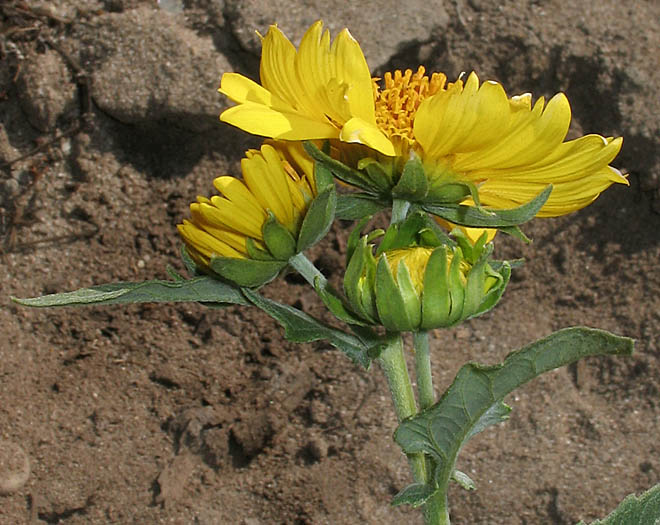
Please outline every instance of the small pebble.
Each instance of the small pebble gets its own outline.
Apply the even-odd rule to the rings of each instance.
[[[10,441],[0,440],[0,495],[6,495],[15,492],[25,485],[30,475],[30,465],[28,457],[24,450],[18,445]]]

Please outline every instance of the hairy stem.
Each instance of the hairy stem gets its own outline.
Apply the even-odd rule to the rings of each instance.
[[[288,263],[292,267],[313,287],[315,287],[315,280],[318,278],[321,288],[325,287],[327,280],[323,275],[307,257],[303,253],[299,253],[289,259]]]
[[[414,394],[404,357],[402,337],[398,334],[393,334],[378,358],[379,363],[387,379],[395,409],[396,414],[399,422],[406,418],[417,414],[417,409]],[[426,483],[426,468],[424,454],[409,454],[408,457],[415,481],[419,483]]]
[[[428,336],[428,331],[414,332],[414,344],[415,360],[416,376],[420,409],[423,410],[433,405],[435,401],[434,396]]]

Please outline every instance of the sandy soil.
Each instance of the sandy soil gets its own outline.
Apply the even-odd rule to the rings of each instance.
[[[477,491],[451,490],[453,524],[570,524],[605,516],[628,493],[642,491],[660,481],[660,205],[659,104],[660,4],[655,1],[580,3],[557,0],[365,2],[361,5],[324,1],[217,1],[63,0],[46,2],[9,0],[0,5],[0,334],[0,466],[26,469],[21,451],[30,459],[28,482],[0,499],[0,523],[139,523],[258,524],[420,523],[416,510],[388,507],[387,501],[410,481],[406,462],[391,438],[396,423],[380,370],[361,370],[326,344],[295,345],[284,340],[278,324],[253,308],[214,310],[191,304],[30,311],[9,302],[9,295],[30,296],[114,281],[165,278],[167,264],[182,271],[176,227],[198,193],[209,193],[213,176],[237,172],[239,158],[254,140],[216,121],[226,103],[215,91],[222,72],[235,70],[257,78],[258,38],[274,21],[295,38],[316,18],[324,18],[334,32],[347,24],[362,43],[375,73],[422,63],[451,77],[470,70],[502,82],[511,94],[529,91],[538,96],[565,90],[574,110],[573,132],[624,135],[624,149],[614,165],[630,173],[631,186],[610,188],[592,207],[562,219],[533,221],[525,230],[535,241],[530,246],[498,238],[497,255],[504,258],[526,257],[499,306],[487,316],[432,336],[437,389],[446,387],[465,360],[495,363],[511,350],[568,325],[589,325],[638,339],[632,358],[594,358],[531,382],[508,400],[514,409],[510,421],[475,437],[457,464],[477,482]],[[342,224],[309,255],[338,284],[346,234]],[[269,295],[323,317],[318,300],[299,280],[288,278],[269,285]]]

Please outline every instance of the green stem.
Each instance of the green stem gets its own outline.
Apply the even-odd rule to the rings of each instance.
[[[403,352],[403,343],[400,334],[392,334],[390,339],[378,358],[379,363],[387,379],[395,409],[396,414],[399,422],[416,414],[417,410],[414,394]],[[426,468],[424,455],[420,453],[407,455],[415,481],[419,483],[426,483]]]
[[[434,396],[431,368],[428,332],[424,331],[414,333],[414,342],[415,360],[416,376],[420,409],[423,410],[433,405],[435,401]]]
[[[321,288],[325,287],[327,280],[323,275],[303,253],[299,253],[289,259],[288,263],[292,267],[313,287],[315,287],[315,280],[318,278]]]
[[[448,510],[447,493],[447,486],[437,491],[426,503],[423,508],[423,511],[426,525],[450,525],[450,519]]]
[[[406,217],[410,207],[410,202],[404,200],[398,199],[394,199],[392,206],[392,212],[390,224],[398,223],[403,221]]]

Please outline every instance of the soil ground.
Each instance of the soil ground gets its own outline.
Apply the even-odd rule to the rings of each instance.
[[[470,70],[502,82],[510,94],[531,91],[535,97],[566,91],[574,112],[573,134],[594,133],[624,137],[624,149],[613,165],[629,173],[630,187],[611,187],[592,206],[565,218],[532,221],[524,230],[535,241],[529,246],[500,236],[496,250],[500,258],[526,257],[497,309],[485,316],[432,336],[435,385],[441,392],[467,360],[494,364],[512,350],[563,327],[585,324],[637,339],[633,358],[593,358],[537,379],[513,395],[511,419],[476,436],[460,456],[458,467],[476,480],[477,491],[451,490],[452,524],[571,524],[606,516],[626,494],[643,491],[660,481],[660,209],[659,98],[660,3],[653,1],[582,3],[554,0],[365,2],[363,6],[333,2],[70,0],[42,2],[8,0],[0,8],[0,416],[0,463],[17,463],[16,446],[27,455],[32,470],[24,486],[0,498],[0,524],[142,523],[259,524],[421,523],[415,509],[388,507],[388,500],[410,481],[406,461],[391,438],[396,423],[381,371],[360,369],[327,344],[289,344],[277,323],[255,309],[232,307],[217,311],[195,304],[145,305],[33,311],[10,303],[9,296],[33,296],[114,281],[165,278],[167,264],[182,272],[176,224],[188,215],[188,202],[210,191],[213,177],[237,171],[244,149],[259,142],[216,121],[226,102],[215,92],[221,73],[231,70],[258,77],[258,38],[273,21],[295,38],[316,18],[323,18],[334,32],[347,24],[362,43],[375,73],[422,64],[453,77]],[[328,237],[309,254],[333,281],[340,285],[346,225],[336,225]],[[268,286],[269,295],[323,318],[319,300],[298,280],[289,276]]]

